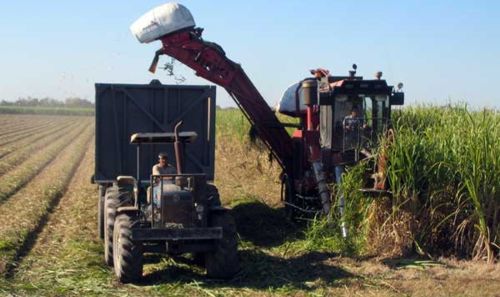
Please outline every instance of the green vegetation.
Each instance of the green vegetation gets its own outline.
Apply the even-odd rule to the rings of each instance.
[[[35,98],[29,97],[27,98],[18,98],[15,102],[2,100],[0,103],[0,114],[33,114],[56,115],[81,116],[90,116],[94,115],[94,104],[88,100],[74,97],[66,98],[63,102],[52,98]]]
[[[428,107],[407,108],[396,114],[395,121],[396,139],[389,149],[389,168],[388,173],[394,197],[392,204],[391,217],[396,218],[407,217],[413,222],[409,231],[410,236],[417,248],[421,248],[423,252],[445,252],[467,257],[484,258],[491,262],[498,255],[500,244],[500,112],[489,110],[471,112],[464,106],[442,108]]]

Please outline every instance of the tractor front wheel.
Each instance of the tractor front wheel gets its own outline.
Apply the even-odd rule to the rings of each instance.
[[[138,227],[138,219],[127,214],[121,214],[116,217],[115,226],[113,233],[113,256],[114,270],[117,277],[120,282],[125,283],[133,282],[138,280],[142,277],[143,269],[143,248],[142,243],[131,240],[132,234],[131,228]]]
[[[207,270],[207,274],[209,277],[220,278],[231,278],[240,270],[237,248],[238,244],[237,239],[236,225],[232,216],[226,212],[216,212],[218,213],[211,214],[209,220],[211,227],[222,227],[223,231],[223,238],[217,241],[215,250],[205,254],[205,266]]]
[[[128,190],[118,187],[116,185],[107,189],[105,198],[104,207],[104,256],[106,264],[113,267],[113,231],[115,222],[116,212],[118,208],[122,206],[133,205],[133,195]]]

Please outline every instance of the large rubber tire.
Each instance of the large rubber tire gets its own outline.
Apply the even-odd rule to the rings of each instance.
[[[113,232],[115,220],[116,212],[117,208],[122,206],[126,206],[133,205],[133,194],[129,191],[115,185],[112,187],[108,188],[106,192],[105,205],[105,214],[104,221],[105,225],[104,232],[104,258],[107,265],[113,266]]]
[[[207,270],[207,276],[215,278],[223,278],[225,279],[233,277],[239,270],[239,260],[237,248],[238,247],[236,225],[232,216],[226,212],[216,212],[211,215],[209,219],[209,225],[212,227],[223,227],[223,238],[217,241],[215,250],[205,254],[205,266]]]
[[[116,217],[115,226],[113,233],[113,256],[114,270],[119,282],[126,283],[137,281],[142,277],[143,269],[143,249],[142,242],[134,241],[131,238],[131,229],[138,226],[138,219],[127,214],[120,214]]]
[[[97,218],[97,226],[98,236],[100,240],[104,239],[104,209],[105,193],[106,191],[104,186],[100,185],[99,186],[99,190]]]

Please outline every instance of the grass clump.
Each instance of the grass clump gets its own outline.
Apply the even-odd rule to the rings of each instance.
[[[490,263],[498,256],[500,235],[500,115],[494,110],[471,111],[465,106],[446,107],[413,107],[402,110],[395,114],[394,118],[396,137],[388,152],[389,161],[388,174],[394,197],[384,220],[393,224],[406,220],[405,233],[397,235],[412,241],[414,250],[429,254],[453,254],[461,256],[487,259]]]
[[[372,201],[363,196],[358,190],[363,187],[363,177],[367,165],[366,161],[347,169],[342,177],[342,185],[331,185],[334,201],[331,211],[328,218],[316,218],[310,223],[305,231],[305,248],[308,250],[317,250],[335,252],[351,256],[359,255],[363,254],[366,236],[366,222],[367,212]],[[340,211],[342,195],[344,197],[345,203],[343,215]],[[343,225],[347,231],[347,237],[343,237],[342,231],[341,231]]]

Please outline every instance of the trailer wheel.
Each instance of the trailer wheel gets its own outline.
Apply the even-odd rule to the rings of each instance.
[[[106,192],[105,203],[104,201],[105,208],[104,225],[105,223],[104,234],[104,255],[105,261],[107,265],[112,266],[113,264],[113,231],[115,220],[116,212],[117,208],[122,206],[133,205],[133,195],[127,190],[114,185],[114,186],[109,188]]]
[[[223,227],[223,238],[217,241],[215,250],[205,254],[205,265],[207,270],[207,274],[209,277],[220,278],[232,278],[239,270],[239,260],[237,250],[238,243],[237,240],[236,225],[232,216],[226,212],[219,212],[211,215],[209,219],[211,227]]]
[[[104,206],[106,190],[104,186],[100,185],[99,188],[99,193],[97,213],[97,228],[99,239],[104,239]]]
[[[210,207],[216,207],[221,206],[221,202],[220,197],[218,190],[216,186],[210,183],[209,182],[206,186],[207,198],[207,205]]]
[[[192,263],[197,266],[200,267],[205,267],[205,254],[201,253],[192,253],[192,259],[193,257]]]
[[[115,273],[120,282],[127,283],[139,280],[142,276],[143,270],[143,249],[142,242],[134,241],[130,238],[132,234],[131,229],[138,226],[139,222],[135,216],[131,216],[127,214],[121,214],[116,217],[115,227],[113,231],[113,260]]]

